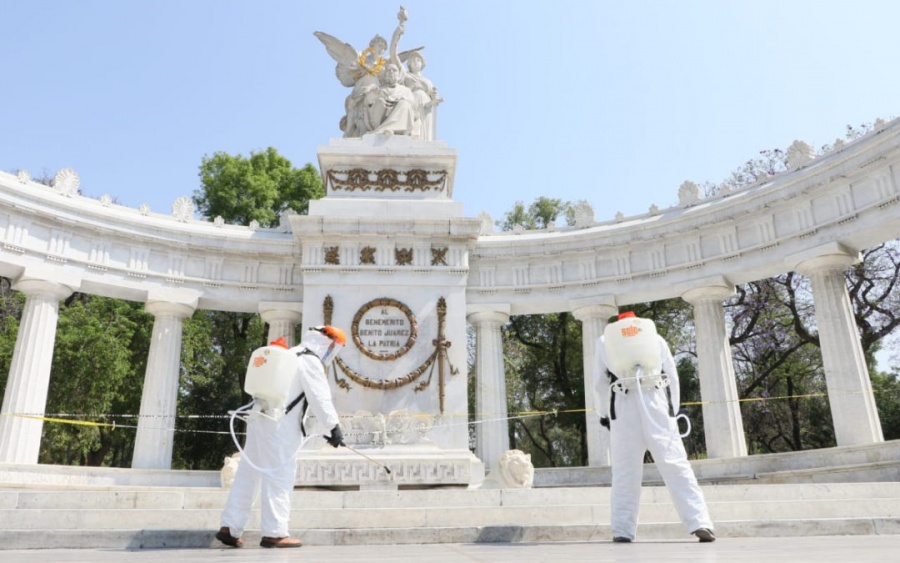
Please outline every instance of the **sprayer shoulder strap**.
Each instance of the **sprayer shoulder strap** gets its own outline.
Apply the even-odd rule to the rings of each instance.
[[[614,391],[610,393],[610,404],[609,411],[611,420],[616,420],[615,402],[616,394]],[[619,378],[608,369],[607,368],[606,372],[611,384],[615,383]]]
[[[301,392],[293,401],[287,405],[285,412],[287,414],[301,401],[305,399],[305,392]],[[315,355],[315,353],[308,349],[304,349],[296,353],[297,356],[306,355],[306,354]]]

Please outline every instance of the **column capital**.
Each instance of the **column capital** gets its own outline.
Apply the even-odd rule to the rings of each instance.
[[[692,304],[695,304],[711,300],[722,301],[734,295],[735,291],[734,285],[726,278],[722,276],[712,276],[712,277],[700,279],[692,283],[690,288],[683,290],[681,294],[682,299]]]
[[[258,311],[264,322],[270,323],[282,321],[298,323],[302,320],[303,302],[283,302],[261,301],[258,305]]]
[[[499,324],[504,324],[509,320],[510,314],[505,312],[497,311],[479,311],[477,312],[469,313],[466,318],[467,321],[472,324],[478,324],[488,322],[493,322]]]
[[[58,268],[40,264],[33,266],[26,267],[22,273],[13,281],[12,288],[29,296],[35,296],[43,294],[52,295],[58,300],[65,299],[80,288],[82,282],[80,273],[73,272],[71,268]]]
[[[197,308],[201,293],[195,290],[190,289],[172,288],[153,288],[148,293],[148,297],[145,306],[145,310],[156,317],[165,316],[172,316],[182,319],[191,316]]]
[[[614,305],[589,305],[576,308],[571,311],[576,320],[583,322],[589,320],[597,318],[604,320],[606,320],[618,313],[618,307]]]
[[[785,257],[784,262],[795,271],[804,275],[808,275],[819,272],[836,271],[843,271],[862,260],[859,252],[839,242],[834,241],[802,252],[793,254]]]
[[[170,316],[183,319],[192,315],[196,308],[186,304],[174,302],[154,300],[146,302],[144,309],[155,317]]]
[[[568,304],[570,310],[575,318],[580,321],[584,321],[595,318],[601,318],[605,320],[618,313],[618,306],[614,296],[605,295],[596,297],[569,300]]]
[[[496,304],[473,304],[467,306],[467,313],[466,320],[473,324],[483,322],[497,322],[502,324],[508,321],[511,314],[511,307],[509,303],[498,303]]]
[[[30,297],[44,295],[50,296],[59,301],[67,298],[74,292],[74,288],[68,286],[54,281],[33,278],[29,279],[21,279],[12,285],[13,289],[21,292]]]

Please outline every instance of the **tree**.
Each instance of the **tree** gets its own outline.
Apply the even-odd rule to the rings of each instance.
[[[507,231],[520,227],[529,230],[552,228],[560,216],[564,218],[567,225],[572,226],[575,221],[575,207],[579,202],[570,202],[555,198],[539,197],[526,208],[523,202],[518,201],[514,204],[513,209],[505,214],[504,220],[497,222],[501,229]]]
[[[80,422],[99,422],[99,426],[56,423],[46,423],[39,458],[41,463],[72,465],[128,465],[133,449],[134,432],[106,425],[115,422],[128,425],[133,421],[115,420],[118,416],[136,412],[140,405],[141,387],[138,383],[142,378],[147,355],[136,357],[135,350],[147,350],[150,336],[141,333],[140,326],[150,324],[150,317],[139,304],[120,300],[75,293],[61,306],[47,402],[47,413],[75,414]]]
[[[219,215],[229,224],[248,225],[254,220],[264,227],[277,227],[281,212],[289,210],[302,214],[307,213],[309,200],[324,197],[324,189],[318,172],[310,163],[299,169],[293,168],[290,161],[281,155],[272,147],[260,152],[251,152],[248,159],[239,154],[235,156],[222,152],[215,152],[212,157],[203,156],[199,174],[202,188],[194,192],[193,200],[202,216],[212,219]]]
[[[510,413],[535,412],[552,412],[553,415],[513,417],[510,429],[510,446],[531,453],[533,464],[538,467],[585,465],[587,461],[585,434],[583,361],[580,324],[567,312],[546,315],[514,315],[507,324],[504,351],[507,357],[508,407]]]
[[[209,469],[221,467],[224,458],[235,450],[226,419],[228,410],[232,410],[249,401],[243,393],[243,381],[249,356],[253,349],[265,343],[264,327],[259,316],[211,311],[198,311],[185,322],[182,346],[180,389],[178,404],[179,422],[173,449],[173,467],[183,469]]]
[[[228,431],[227,413],[250,400],[242,391],[249,353],[266,343],[266,327],[258,314],[214,311],[197,311],[185,324],[179,399],[178,403],[179,423],[173,450],[173,466],[178,468],[212,469],[221,467],[223,458],[233,453],[235,447]],[[298,170],[272,147],[262,152],[251,152],[249,158],[218,152],[211,157],[204,157],[200,166],[201,189],[195,191],[193,199],[202,215],[208,219],[220,216],[228,223],[245,225],[254,220],[264,227],[277,226],[281,214],[289,210],[301,214],[308,212],[308,201],[325,195],[319,174],[310,163]]]

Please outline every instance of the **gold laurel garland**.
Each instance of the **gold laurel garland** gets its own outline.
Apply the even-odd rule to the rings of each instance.
[[[411,383],[417,380],[434,362],[438,353],[436,350],[426,361],[414,370],[400,377],[389,380],[375,380],[364,376],[356,372],[342,361],[340,357],[335,359],[335,363],[341,371],[345,375],[350,379],[366,388],[384,390],[395,389]],[[423,390],[428,385],[421,386]]]
[[[377,76],[382,70],[387,61],[382,57],[378,57],[375,62],[374,66],[370,68],[367,63],[367,56],[374,53],[373,47],[368,47],[360,53],[357,62],[361,68],[362,68],[371,76]]]
[[[447,349],[453,344],[444,337],[444,324],[447,311],[447,305],[444,297],[440,297],[437,304],[438,324],[438,331],[437,338],[432,340],[435,350],[424,363],[412,371],[400,377],[389,380],[375,380],[361,375],[347,365],[340,357],[336,357],[332,367],[334,380],[339,387],[349,392],[352,388],[346,381],[338,376],[338,369],[351,380],[367,388],[383,390],[396,389],[414,382],[420,378],[430,367],[429,377],[415,386],[414,391],[421,392],[429,386],[433,377],[435,364],[439,370],[439,404],[440,412],[444,414],[444,387],[445,383],[444,360],[449,365],[451,377],[459,374],[459,369],[454,366],[447,356]],[[323,311],[326,324],[331,324],[334,305],[333,298],[329,294],[323,301]],[[390,301],[392,306],[399,304],[401,309],[409,310],[404,304],[393,300],[383,298],[369,303],[384,302]],[[358,313],[355,322],[359,320],[360,314]]]

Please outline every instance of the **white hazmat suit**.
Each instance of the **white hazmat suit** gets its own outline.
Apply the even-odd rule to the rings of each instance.
[[[616,350],[607,350],[606,337],[600,336],[595,347],[595,373],[594,380],[595,402],[602,424],[611,430],[611,442],[612,486],[611,491],[611,524],[614,541],[628,542],[634,539],[636,532],[645,451],[649,450],[664,480],[676,510],[687,532],[695,534],[704,542],[714,541],[713,527],[704,498],[686,454],[675,418],[680,406],[679,380],[673,357],[667,344],[660,335],[653,334],[658,350],[660,368],[644,375],[644,382],[639,389],[636,380],[623,374],[621,378],[609,370],[608,360]],[[622,320],[634,317],[633,313],[624,313],[618,317]],[[610,386],[618,380],[622,380],[614,390]],[[651,348],[648,353],[658,353]],[[652,348],[654,339],[649,340]]]
[[[323,360],[327,362],[333,359],[343,342],[336,343],[321,330],[333,327],[321,327],[309,331],[299,345],[289,350],[297,355],[296,372],[290,381],[289,400],[303,396],[285,416],[271,418],[260,412],[262,401],[256,401],[249,415],[244,451],[221,518],[222,528],[216,536],[222,542],[235,547],[242,546],[241,536],[247,523],[254,500],[260,495],[262,547],[300,547],[299,540],[289,540],[289,521],[291,509],[291,498],[296,476],[296,455],[307,438],[302,423],[308,407],[325,429],[331,429],[336,443],[328,442],[336,448],[341,442],[339,417],[333,405]],[[337,330],[341,337],[345,341],[342,331]]]

